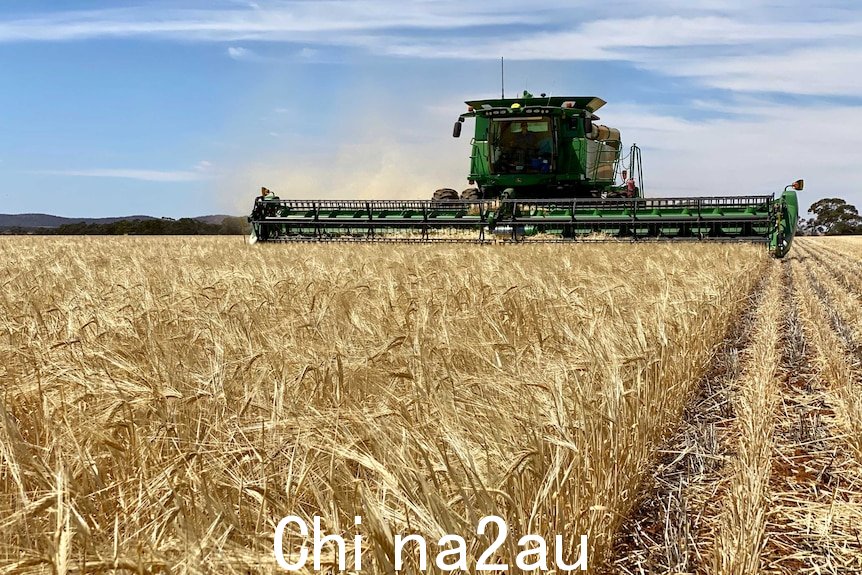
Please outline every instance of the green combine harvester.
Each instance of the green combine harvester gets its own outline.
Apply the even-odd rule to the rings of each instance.
[[[798,214],[797,192],[804,187],[799,179],[778,195],[644,198],[640,149],[633,144],[624,158],[619,130],[598,123],[596,113],[606,102],[596,97],[535,97],[526,92],[519,98],[467,101],[468,107],[455,124],[453,136],[460,137],[464,120],[473,117],[475,125],[468,182],[473,186],[460,192],[446,188],[437,190],[429,200],[283,200],[263,188],[248,219],[252,225],[252,241],[321,241],[466,242],[496,243],[542,241],[568,242],[603,239],[723,240],[765,242],[772,256],[781,258],[789,251],[796,229]],[[617,173],[623,181],[617,185]]]

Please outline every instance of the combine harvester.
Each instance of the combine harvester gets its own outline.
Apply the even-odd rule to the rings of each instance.
[[[453,189],[438,189],[430,200],[283,200],[263,188],[248,219],[252,225],[251,241],[384,241],[408,242],[463,241],[477,242],[578,241],[588,239],[730,240],[764,242],[773,256],[781,259],[788,252],[797,227],[798,208],[797,191],[804,187],[801,179],[786,187],[782,195],[644,198],[640,149],[634,144],[624,160],[619,130],[599,124],[595,112],[606,103],[594,97],[535,97],[526,92],[520,98],[467,101],[468,108],[455,124],[453,135],[459,137],[466,117],[476,120],[468,182],[473,185],[459,194]],[[618,171],[624,177],[622,186],[615,183]],[[626,159],[628,168],[620,170]]]

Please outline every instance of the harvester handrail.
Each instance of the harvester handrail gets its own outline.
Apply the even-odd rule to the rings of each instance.
[[[699,197],[687,196],[636,198],[599,198],[595,197],[575,198],[539,198],[535,199],[511,198],[501,200],[502,203],[531,203],[539,205],[558,204],[569,204],[574,201],[579,205],[594,205],[609,206],[627,204],[649,205],[656,204],[674,205],[689,204],[728,205],[755,205],[774,201],[774,195],[751,195],[749,196],[703,196]]]
[[[501,204],[567,205],[612,207],[629,205],[641,207],[646,206],[745,206],[767,204],[774,201],[774,195],[752,195],[750,196],[718,196],[696,197],[682,196],[674,197],[630,198],[540,198],[474,199],[444,200],[317,200],[281,199],[258,199],[263,204],[294,208],[351,209],[361,210],[371,208],[401,209],[405,208],[420,209],[428,207],[438,208],[447,207],[455,208],[460,207],[485,206]]]

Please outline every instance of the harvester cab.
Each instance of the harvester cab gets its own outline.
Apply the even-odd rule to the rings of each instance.
[[[525,198],[544,198],[635,197],[625,187],[614,183],[620,168],[622,144],[619,130],[596,123],[600,118],[594,113],[606,103],[597,97],[535,97],[526,90],[520,98],[467,101],[468,111],[460,115],[453,131],[455,137],[460,136],[462,123],[469,117],[475,120],[469,180],[477,185],[482,198],[512,197]],[[639,149],[634,145],[629,156],[630,162],[639,162]],[[633,175],[639,164],[631,164],[628,171]]]
[[[253,241],[391,241],[402,242],[469,241],[473,242],[578,241],[590,239],[755,241],[765,243],[773,257],[783,257],[790,249],[798,217],[797,191],[803,190],[802,180],[795,181],[780,194],[712,197],[644,197],[640,148],[633,144],[625,156],[619,130],[599,123],[596,113],[606,103],[598,97],[534,96],[525,91],[520,97],[466,101],[467,110],[458,117],[452,136],[460,137],[466,119],[474,121],[467,189],[460,193],[447,187],[437,190],[429,200],[284,200],[264,188],[256,199],[250,218]]]

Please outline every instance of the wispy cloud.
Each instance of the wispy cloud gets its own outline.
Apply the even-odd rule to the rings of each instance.
[[[231,58],[238,61],[243,60],[247,60],[251,59],[255,57],[255,53],[247,48],[241,47],[231,46],[227,48],[227,55]]]
[[[779,53],[720,56],[695,60],[688,58],[668,58],[661,62],[645,63],[643,67],[669,75],[693,78],[708,86],[742,92],[771,92],[810,95],[862,96],[862,76],[854,72],[862,67],[862,41],[859,45],[814,47],[793,49]]]
[[[726,17],[663,17],[649,16],[643,18],[598,20],[555,31],[535,30],[486,39],[481,50],[476,50],[472,39],[437,38],[419,42],[406,37],[387,46],[385,50],[395,54],[429,58],[487,59],[489,55],[504,54],[511,60],[624,60],[646,62],[663,56],[642,49],[697,47],[748,49],[755,46],[805,41],[845,42],[858,39],[862,33],[862,21],[809,23],[805,22],[759,23],[744,22]]]
[[[196,169],[192,171],[175,171],[132,169],[100,168],[61,170],[42,170],[34,173],[59,176],[101,178],[113,178],[128,179],[152,182],[188,182],[209,179],[208,175],[204,173],[209,166],[206,166],[202,169]],[[199,163],[198,168],[202,168]]]
[[[395,11],[391,4],[382,0],[368,0],[356,2],[331,1],[283,2],[267,8],[259,6],[228,9],[155,9],[147,7],[82,11],[67,11],[15,19],[8,18],[0,24],[0,42],[31,41],[63,41],[110,37],[167,37],[184,40],[224,41],[255,40],[302,42],[304,38],[327,43],[340,43],[340,37],[325,37],[326,33],[379,31],[390,29],[460,29],[473,26],[489,26],[544,21],[537,15],[507,10],[475,11],[455,9],[454,3],[405,2]]]
[[[335,45],[361,48],[378,54],[412,58],[487,59],[504,55],[511,60],[564,60],[623,61],[655,73],[691,78],[706,86],[743,91],[770,91],[800,94],[859,95],[862,84],[854,72],[862,63],[862,20],[858,12],[849,12],[836,0],[818,0],[817,19],[790,0],[710,0],[696,4],[674,0],[651,6],[648,14],[641,3],[625,0],[613,10],[599,5],[589,12],[572,10],[569,1],[544,2],[540,10],[525,10],[522,2],[505,0],[483,7],[467,7],[455,0],[403,2],[396,11],[384,0],[333,1],[283,1],[255,2],[220,0],[213,9],[188,8],[156,9],[149,7],[56,12],[0,21],[0,43],[31,41],[65,41],[98,38],[163,38],[178,41],[234,42],[285,42],[302,46],[296,53],[300,59],[314,60],[321,46]],[[235,60],[264,60],[246,45],[231,45],[225,53]]]
[[[399,31],[403,37],[393,48],[399,52],[430,49],[431,56],[441,53],[458,57],[483,58],[496,57],[502,45],[511,59],[578,59],[584,47],[611,54],[620,47],[657,47],[703,45],[726,45],[755,42],[789,40],[849,39],[859,37],[862,27],[858,19],[824,18],[812,19],[807,11],[795,18],[792,10],[785,10],[780,19],[766,18],[758,11],[759,2],[700,2],[694,11],[691,3],[671,2],[652,6],[649,14],[637,15],[636,2],[612,12],[596,6],[591,12],[573,12],[569,2],[546,2],[538,10],[524,10],[522,2],[500,1],[484,8],[464,6],[455,0],[403,2],[396,11],[386,0],[361,0],[350,2],[325,0],[316,2],[296,1],[271,3],[264,7],[239,1],[230,8],[200,9],[191,8],[157,9],[145,7],[52,12],[35,16],[7,17],[0,24],[0,42],[77,40],[106,37],[168,37],[173,39],[230,42],[246,40],[335,43],[360,43],[378,38],[398,40]],[[406,31],[440,30],[436,41],[408,41]],[[458,32],[466,28],[476,28],[476,36],[484,38],[483,50],[475,50],[475,36],[465,40]],[[358,33],[344,38],[327,36],[331,32]],[[518,26],[501,34],[492,27],[514,25]],[[615,16],[620,13],[635,13],[625,19]]]
[[[862,93],[862,77],[855,72],[862,64],[862,19],[855,15],[855,20],[808,22],[752,22],[723,17],[646,17],[635,19],[612,19],[589,22],[569,30],[524,32],[515,37],[486,39],[481,50],[476,50],[474,43],[463,38],[437,38],[419,42],[407,37],[372,47],[387,54],[417,58],[485,59],[488,54],[505,54],[508,60],[611,61],[628,62],[636,67],[664,75],[690,78],[706,86],[745,92],[775,92],[791,94],[857,96]]]

